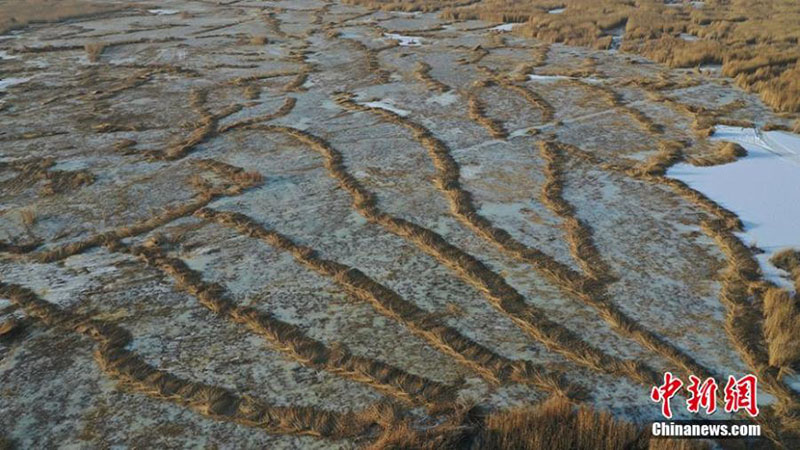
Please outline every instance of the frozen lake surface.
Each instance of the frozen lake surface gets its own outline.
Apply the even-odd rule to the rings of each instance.
[[[797,229],[800,222],[800,136],[779,131],[761,132],[752,128],[718,126],[711,139],[738,143],[748,151],[748,156],[731,163],[713,167],[696,167],[689,164],[679,164],[667,171],[669,176],[685,182],[738,215],[745,225],[745,232],[739,235],[749,245],[754,244],[766,252],[757,256],[767,278],[785,287],[791,286],[787,279],[781,277],[782,271],[769,264],[769,259],[775,252],[788,247],[800,248],[800,234]]]

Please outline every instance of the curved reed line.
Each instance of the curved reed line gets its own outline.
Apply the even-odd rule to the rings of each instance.
[[[584,88],[601,92],[606,98],[607,103],[612,107],[626,114],[636,121],[643,130],[653,134],[663,134],[663,127],[655,123],[652,119],[642,112],[626,104],[620,95],[610,87],[596,84],[587,83],[580,80],[567,80],[567,83],[579,85]]]
[[[414,76],[428,87],[428,89],[442,93],[452,90],[449,86],[436,79],[430,74],[431,66],[425,62],[419,61],[415,67]]]
[[[246,189],[259,185],[263,181],[259,173],[246,172],[239,168],[215,161],[209,160],[199,160],[198,166],[215,172],[222,176],[227,177],[233,182],[233,186],[229,186],[224,189],[213,189],[202,192],[187,203],[171,208],[160,214],[130,225],[99,233],[84,240],[68,244],[49,250],[44,250],[33,254],[34,259],[43,263],[58,261],[110,242],[143,234],[153,230],[168,223],[189,215],[209,204],[213,200],[222,196],[228,196],[239,195]]]
[[[219,133],[221,134],[234,129],[239,128],[261,122],[265,122],[288,115],[294,108],[296,104],[296,98],[287,96],[280,108],[274,112],[265,114],[258,116],[245,118],[225,125],[219,128]]]
[[[470,118],[485,128],[490,135],[496,139],[506,139],[508,135],[507,131],[500,121],[490,118],[486,113],[486,105],[478,96],[477,92],[471,91],[468,96],[468,114]]]
[[[583,272],[592,278],[600,281],[605,284],[616,280],[609,265],[605,261],[600,254],[594,243],[591,227],[577,218],[575,208],[563,198],[564,181],[564,167],[567,162],[564,153],[556,142],[542,141],[539,145],[541,155],[546,162],[544,171],[546,180],[542,187],[542,203],[562,219],[573,259],[580,265]]]
[[[232,105],[223,109],[213,114],[206,106],[208,92],[205,90],[194,90],[190,95],[190,105],[201,117],[195,130],[187,137],[171,145],[162,152],[151,153],[150,156],[169,161],[173,161],[182,158],[194,150],[196,146],[214,137],[218,132],[218,125],[220,120],[243,109],[243,105]]]
[[[334,261],[318,257],[313,249],[295,244],[288,238],[259,224],[243,214],[217,211],[206,208],[196,212],[197,216],[234,229],[242,234],[261,240],[274,247],[291,253],[298,262],[331,279],[356,299],[370,303],[380,312],[404,325],[413,333],[428,341],[436,348],[455,359],[461,364],[471,369],[488,381],[495,384],[511,381],[530,384],[548,391],[568,396],[572,388],[564,385],[560,378],[546,372],[528,361],[506,359],[461,334],[455,329],[439,322],[435,317],[369,277],[359,270]]]
[[[690,374],[694,374],[704,378],[713,377],[713,373],[676,347],[647,329],[637,321],[620,310],[608,297],[606,286],[615,280],[610,268],[602,258],[595,245],[590,228],[575,217],[575,210],[563,197],[563,167],[566,162],[565,154],[581,152],[578,148],[561,143],[544,141],[539,144],[541,153],[547,164],[545,171],[547,180],[542,189],[542,199],[544,204],[565,221],[568,239],[573,257],[579,263],[586,274],[599,281],[597,288],[592,291],[576,293],[576,298],[595,308],[603,319],[622,335],[626,336],[674,363]]]
[[[155,242],[150,242],[144,246],[123,249],[140,258],[153,267],[172,277],[179,288],[193,296],[205,307],[226,319],[247,326],[251,331],[268,339],[280,350],[304,365],[335,374],[363,383],[406,402],[424,405],[433,405],[443,403],[455,393],[455,388],[423,377],[411,374],[381,361],[352,354],[347,348],[340,346],[333,348],[308,336],[298,327],[250,307],[239,307],[230,298],[228,291],[221,284],[204,282],[201,273],[192,270],[180,259],[167,256]]]
[[[378,51],[372,49],[368,47],[363,43],[354,39],[347,39],[341,38],[349,44],[365,54],[365,63],[367,71],[376,76],[376,80],[378,84],[384,84],[389,82],[391,73],[381,68],[378,56]]]
[[[505,88],[516,92],[530,104],[541,111],[543,122],[550,122],[554,120],[555,112],[555,108],[536,92],[526,86],[517,84],[511,79],[505,76],[500,76],[493,70],[485,66],[478,66],[478,69],[488,76],[492,81]]]
[[[341,153],[334,149],[325,141],[304,131],[286,127],[266,126],[261,128],[268,131],[279,131],[294,137],[320,153],[325,159],[325,164],[329,172],[352,197],[354,209],[371,222],[379,224],[390,232],[406,239],[453,270],[462,278],[474,286],[498,309],[506,314],[521,328],[531,336],[570,359],[597,370],[630,376],[643,382],[652,382],[656,377],[652,371],[641,363],[614,358],[586,343],[575,334],[559,324],[547,318],[544,312],[526,302],[524,298],[501,277],[472,256],[447,242],[442,236],[421,226],[379,211],[373,194],[365,190],[346,170]]]
[[[92,338],[97,344],[94,354],[100,369],[109,376],[125,383],[140,393],[186,406],[205,416],[218,420],[232,422],[263,429],[270,433],[281,434],[303,434],[338,439],[361,435],[377,421],[371,419],[372,412],[350,413],[341,413],[310,407],[274,406],[220,387],[183,379],[147,364],[142,358],[126,348],[132,340],[130,333],[121,327],[95,319],[80,317],[38,297],[31,291],[21,286],[0,282],[0,296],[7,298],[24,309],[29,316],[52,328],[82,334]]]

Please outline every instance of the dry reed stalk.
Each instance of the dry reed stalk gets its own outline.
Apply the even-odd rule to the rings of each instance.
[[[478,234],[513,256],[530,264],[567,293],[600,310],[605,319],[620,331],[679,365],[688,372],[706,374],[710,372],[688,356],[626,316],[605,297],[602,284],[596,280],[588,279],[536,249],[528,247],[512,238],[508,233],[495,227],[486,219],[478,215],[468,194],[460,187],[458,165],[452,158],[446,145],[437,139],[424,127],[392,112],[377,108],[367,108],[352,101],[350,97],[341,96],[336,100],[347,109],[361,111],[368,110],[411,130],[423,146],[428,149],[439,172],[439,186],[451,201],[451,209],[458,218]],[[619,361],[597,364],[607,356],[568,333],[554,338],[541,331],[550,328],[549,321],[531,307],[497,275],[483,267],[470,269],[470,255],[462,255],[454,262],[445,256],[454,253],[448,249],[440,249],[419,245],[421,249],[431,254],[462,273],[465,279],[488,293],[490,302],[506,313],[524,330],[569,358],[599,370],[608,370],[613,373],[622,374],[644,383],[653,376],[650,369],[642,365]],[[512,297],[494,294],[491,287],[501,286],[500,292],[511,293]]]
[[[752,295],[763,296],[763,292],[760,269],[749,248],[742,243],[734,233],[741,230],[741,222],[737,216],[714,202],[701,193],[674,179],[663,176],[645,175],[641,169],[620,168],[609,165],[604,165],[609,170],[613,170],[640,180],[667,185],[689,202],[704,209],[715,220],[704,220],[701,227],[706,234],[716,241],[728,260],[728,268],[722,280],[721,301],[728,311],[725,328],[735,348],[749,367],[757,374],[765,389],[778,399],[779,404],[776,410],[778,414],[783,414],[779,420],[765,414],[757,420],[764,428],[766,434],[774,442],[781,442],[781,433],[785,433],[793,427],[791,417],[800,406],[800,396],[779,380],[777,370],[769,367],[766,346],[763,340],[758,306],[749,300]],[[579,153],[582,158],[596,162],[593,155],[571,148],[572,153]]]
[[[206,106],[208,93],[206,90],[194,90],[190,95],[190,104],[193,110],[201,116],[194,131],[189,136],[178,141],[172,144],[162,152],[155,152],[150,155],[156,158],[172,161],[182,158],[192,151],[198,145],[214,137],[218,132],[218,124],[220,120],[242,109],[242,105],[231,105],[216,113],[210,112]]]
[[[771,288],[764,296],[764,330],[767,341],[769,358],[769,364],[773,367],[790,370],[800,362],[800,342],[797,338],[797,331],[800,327],[800,308],[797,297],[793,297],[785,289]]]
[[[547,164],[545,170],[547,180],[542,189],[542,202],[564,220],[568,240],[573,258],[580,264],[584,272],[598,281],[596,288],[572,293],[575,298],[597,309],[604,321],[622,335],[628,337],[672,362],[688,373],[701,374],[707,377],[714,374],[677,348],[645,328],[635,320],[624,313],[607,298],[605,286],[616,279],[610,268],[603,260],[593,241],[591,229],[576,218],[574,208],[563,199],[563,172],[567,154],[574,155],[581,159],[596,163],[593,157],[572,146],[560,143],[544,141],[540,143],[540,151]]]
[[[738,159],[747,156],[747,151],[741,145],[731,142],[722,142],[716,147],[715,151],[712,155],[704,157],[694,157],[689,160],[692,165],[704,167],[725,164],[736,161]]]
[[[551,104],[537,93],[528,87],[515,84],[509,80],[502,78],[497,78],[498,83],[502,86],[506,88],[514,91],[525,99],[529,103],[541,111],[543,122],[549,122],[554,119],[555,109]]]
[[[589,450],[600,449],[701,450],[711,448],[704,442],[649,438],[649,433],[632,424],[617,420],[607,412],[598,412],[584,405],[577,408],[562,398],[553,397],[533,407],[512,409],[491,414],[484,418],[478,439],[481,448],[490,450],[511,449]]]
[[[342,39],[365,55],[365,60],[366,70],[371,73],[376,77],[376,84],[384,84],[389,82],[391,73],[381,68],[380,61],[378,55],[378,51],[367,46],[361,42],[353,39]]]
[[[570,80],[569,83],[577,85],[589,90],[601,93],[605,98],[608,105],[627,115],[637,122],[641,129],[652,134],[663,134],[663,128],[661,125],[657,124],[649,117],[637,109],[625,103],[619,93],[618,93],[608,86],[587,83],[580,80]]]
[[[219,133],[221,134],[234,129],[248,126],[262,122],[266,122],[281,117],[288,115],[294,108],[296,104],[296,98],[292,97],[286,97],[283,104],[275,112],[247,118],[243,119],[224,125],[219,128]]]
[[[450,91],[450,87],[430,75],[431,65],[421,61],[416,64],[414,75],[417,79],[424,83],[430,90],[442,93]]]
[[[84,47],[88,60],[93,63],[98,62],[102,53],[106,47],[106,44],[102,42],[94,42],[90,43],[85,43]]]
[[[541,154],[546,163],[545,169],[546,181],[542,188],[542,202],[564,221],[564,227],[573,257],[579,264],[585,274],[605,284],[612,282],[616,279],[609,265],[602,258],[593,241],[591,228],[576,217],[575,209],[563,198],[563,191],[565,182],[564,175],[566,160],[564,152],[559,145],[553,142],[542,141],[539,146]]]
[[[470,118],[486,129],[493,138],[498,139],[506,139],[508,134],[502,123],[487,116],[486,111],[485,112],[486,107],[484,102],[480,100],[480,99],[475,92],[470,92],[468,99],[468,113]]]

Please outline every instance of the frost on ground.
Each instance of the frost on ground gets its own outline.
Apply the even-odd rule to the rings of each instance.
[[[647,165],[678,142],[685,157],[700,156],[714,144],[691,128],[700,114],[787,125],[753,95],[718,77],[674,70],[626,53],[552,44],[523,36],[505,20],[450,20],[433,11],[404,14],[364,9],[349,2],[169,1],[156,8],[133,6],[99,16],[28,26],[0,43],[0,330],[17,329],[0,337],[0,435],[22,448],[361,448],[401,430],[441,432],[450,419],[469,421],[457,431],[471,433],[476,423],[453,412],[470,403],[489,414],[532,406],[559,394],[639,427],[662,416],[649,397],[654,375],[668,371],[724,375],[784,369],[761,364],[760,346],[738,345],[730,317],[747,309],[729,308],[722,290],[728,255],[703,224],[721,213],[680,191]],[[751,157],[712,169],[674,168],[696,186],[716,172],[758,162],[727,178],[746,180],[797,169],[793,135],[721,128],[715,137],[746,141]],[[778,380],[766,378],[758,394],[765,411],[794,395]],[[775,225],[750,214],[749,203],[741,212],[751,234]],[[393,409],[362,428],[349,412],[384,411]],[[787,199],[799,197],[787,181],[774,209],[792,212]],[[720,190],[741,188],[729,181]]]

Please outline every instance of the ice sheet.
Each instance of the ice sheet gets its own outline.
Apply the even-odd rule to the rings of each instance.
[[[724,165],[708,167],[697,167],[687,164],[679,164],[670,169],[667,175],[685,182],[738,215],[744,223],[745,231],[739,235],[748,245],[756,245],[766,252],[757,256],[767,278],[783,286],[790,287],[790,282],[781,276],[782,272],[769,263],[769,259],[775,252],[788,247],[800,248],[800,233],[797,228],[800,223],[800,136],[779,131],[761,132],[756,129],[724,126],[717,126],[711,139],[734,142],[743,146],[748,152],[748,156]]]

